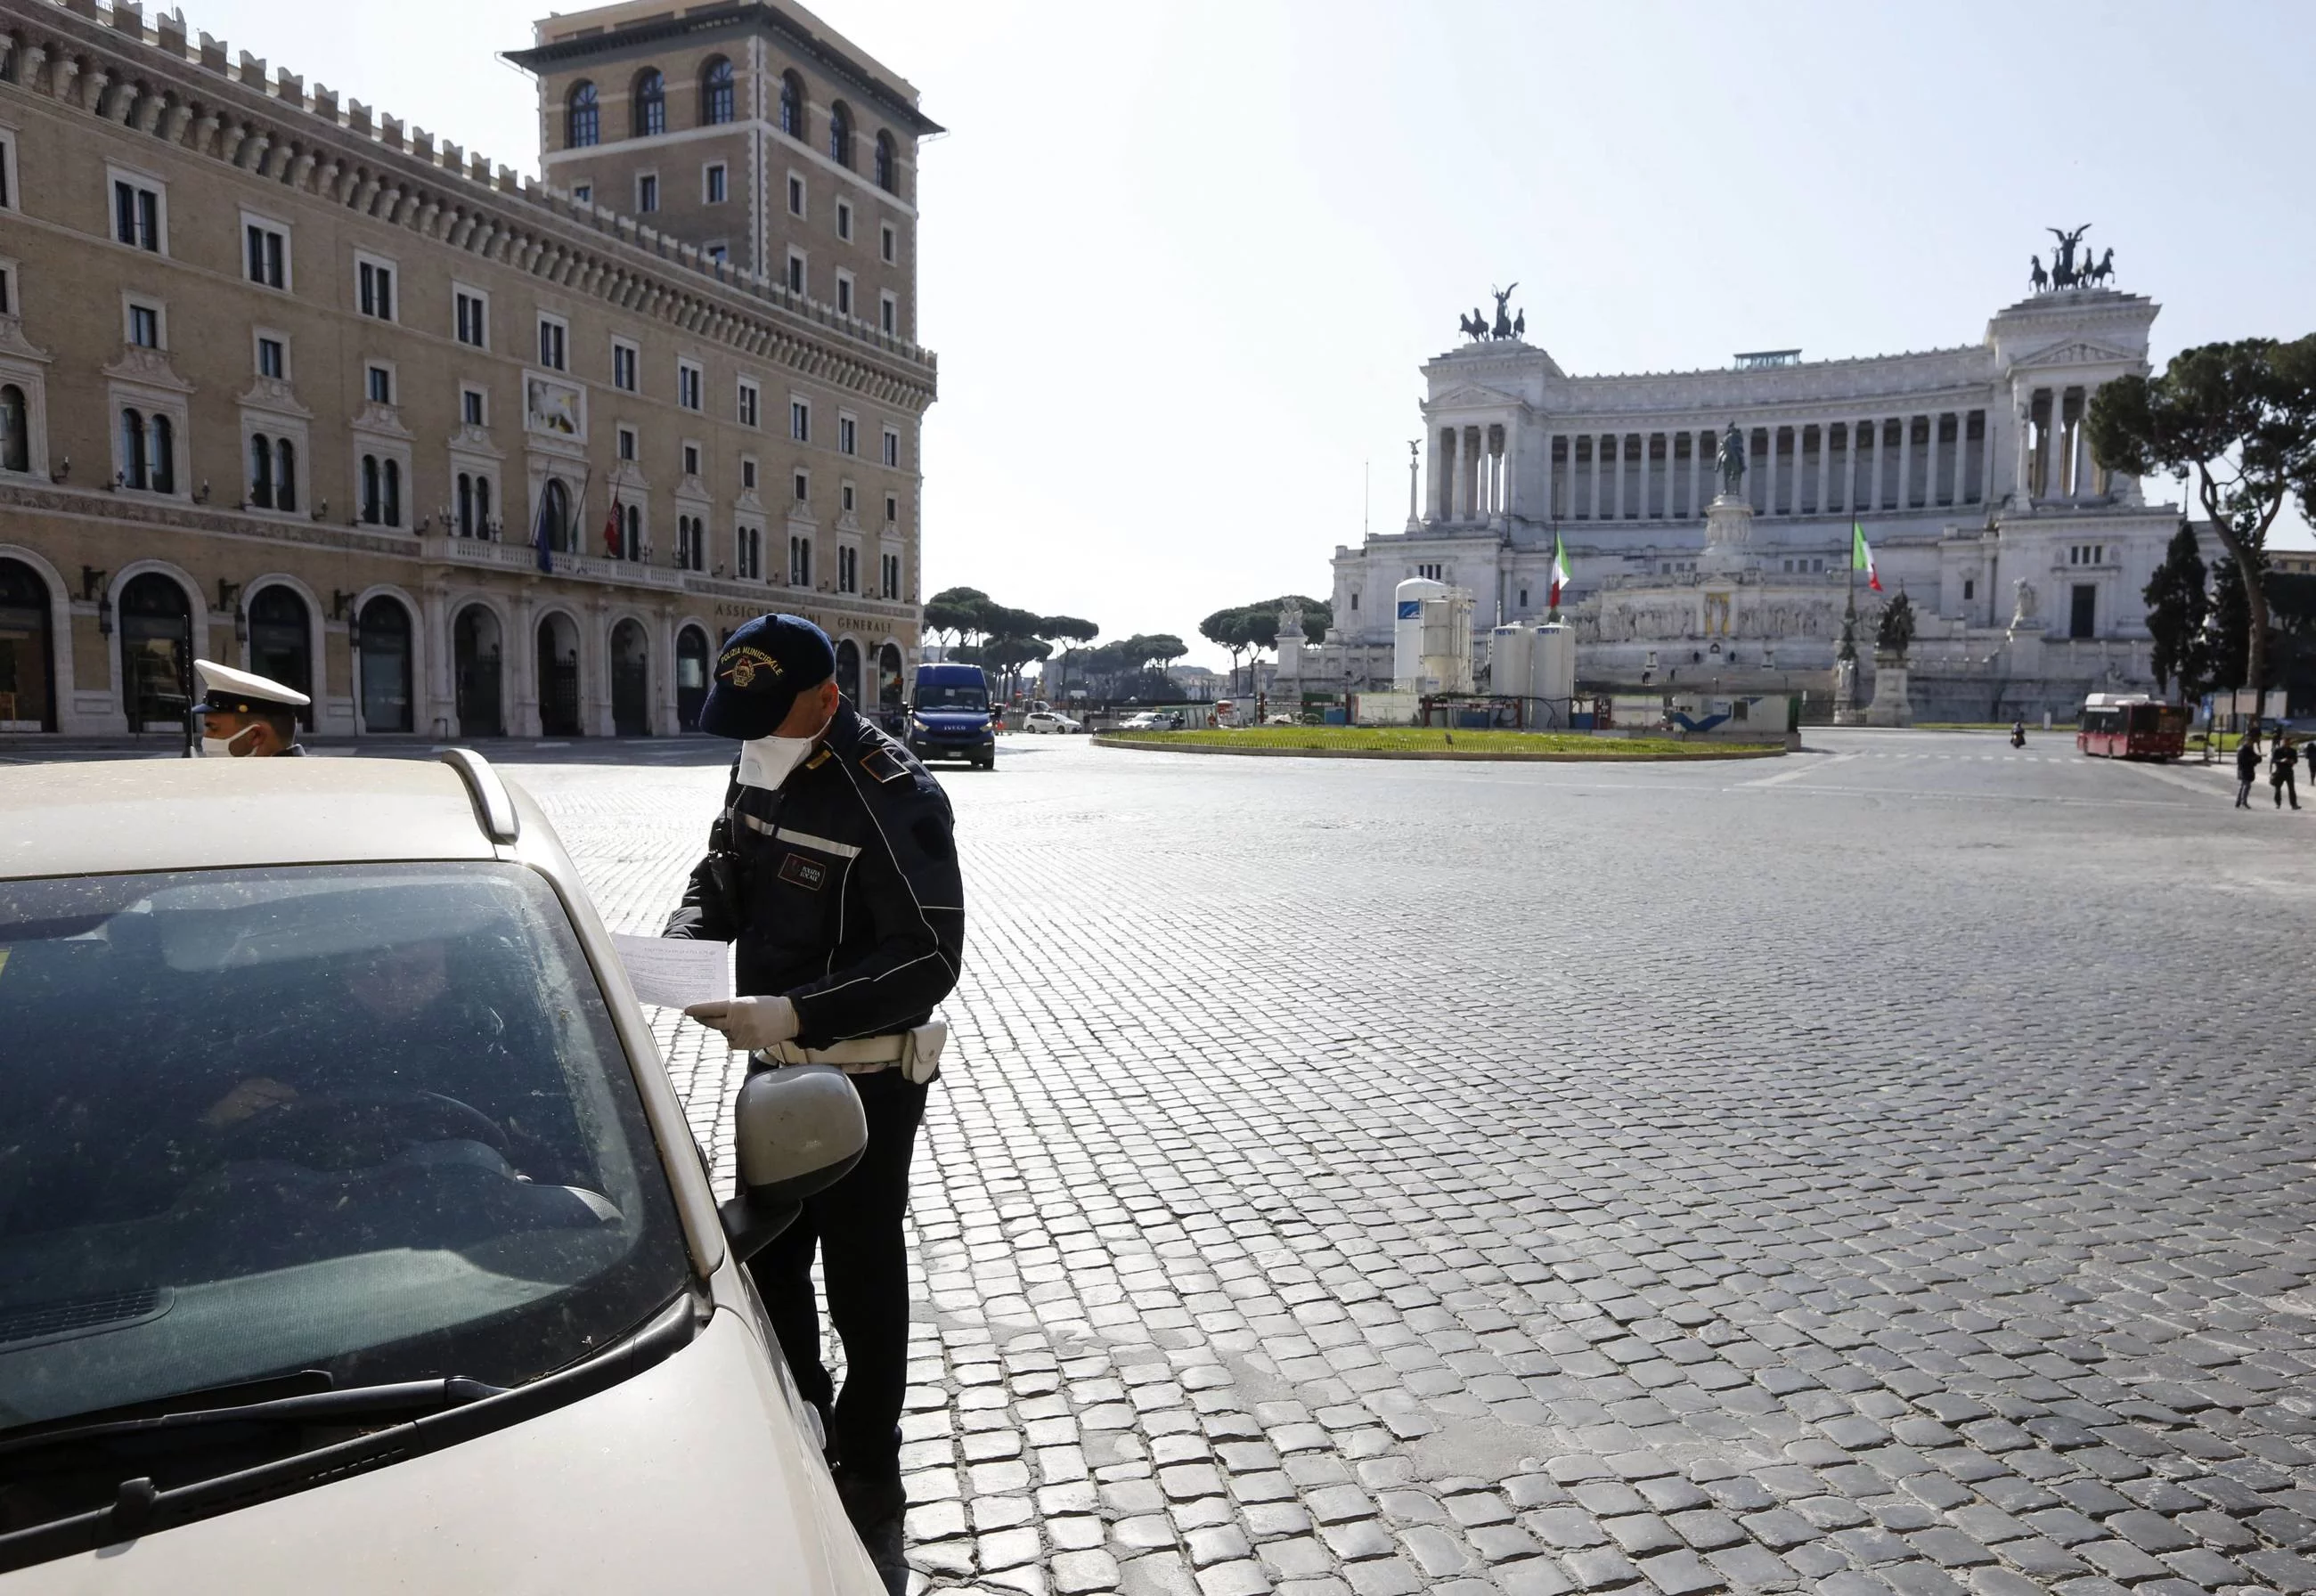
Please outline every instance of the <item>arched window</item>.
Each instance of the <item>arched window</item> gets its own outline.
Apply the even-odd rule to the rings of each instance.
[[[401,477],[398,462],[390,459],[383,462],[383,522],[387,526],[398,527],[401,523]]]
[[[542,492],[542,516],[546,522],[548,548],[553,552],[571,552],[569,516],[570,513],[567,491],[559,479],[551,477],[547,480]]]
[[[166,415],[154,415],[148,422],[148,445],[150,485],[153,491],[162,494],[174,494],[174,425]]]
[[[735,116],[735,77],[733,67],[727,58],[718,57],[710,61],[703,73],[701,85],[701,125],[716,125],[731,122]]]
[[[136,408],[124,408],[120,413],[120,442],[121,459],[120,474],[123,486],[142,491],[149,486],[145,418]]]
[[[831,158],[841,165],[850,168],[851,161],[852,127],[849,110],[842,102],[838,102],[832,107],[829,122],[828,152]]]
[[[879,130],[876,140],[874,177],[877,186],[887,192],[897,193],[897,157],[895,143],[889,132]]]
[[[632,94],[633,133],[639,138],[665,132],[665,99],[664,76],[656,69],[646,69],[636,78]]]
[[[639,561],[643,557],[643,530],[640,506],[630,505],[626,508],[626,531],[624,557],[630,561]]]
[[[30,470],[29,430],[28,406],[24,392],[19,386],[0,384],[0,471],[26,472]]]
[[[475,477],[476,517],[476,537],[488,537],[492,513],[492,490],[490,478],[479,475]]]
[[[373,455],[364,455],[361,460],[360,517],[364,523],[378,524],[381,519],[381,477],[379,459]]]
[[[287,438],[276,441],[275,500],[277,508],[282,511],[293,511],[298,508],[296,485],[296,453],[294,444]]]
[[[579,147],[597,145],[600,138],[600,109],[596,86],[590,81],[581,81],[571,89],[566,103],[566,147]]]
[[[274,507],[272,441],[263,434],[252,434],[249,445],[250,482],[247,498],[251,507],[268,509]]]
[[[475,534],[473,478],[468,473],[458,474],[456,493],[457,507],[456,527],[459,536],[471,539]]]
[[[803,83],[794,72],[783,74],[780,89],[779,118],[780,131],[800,141],[806,140],[806,102]]]

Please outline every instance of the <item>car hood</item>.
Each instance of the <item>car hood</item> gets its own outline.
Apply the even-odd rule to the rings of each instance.
[[[382,1596],[386,1592],[488,1593],[778,1589],[801,1596],[882,1596],[883,1587],[849,1525],[813,1442],[797,1422],[785,1372],[729,1309],[717,1311],[690,1344],[664,1362],[604,1391],[527,1422],[375,1471],[115,1546],[0,1575],[4,1596],[95,1596],[166,1590],[175,1596],[329,1591],[335,1596]]]

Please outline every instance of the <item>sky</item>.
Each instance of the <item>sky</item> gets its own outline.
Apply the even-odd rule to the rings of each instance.
[[[1192,663],[1224,661],[1195,631],[1210,611],[1290,592],[1326,596],[1334,547],[1403,524],[1423,361],[1456,344],[1456,317],[1512,281],[1533,342],[1574,374],[1718,366],[1739,350],[1798,347],[1812,360],[1974,343],[1991,312],[2024,295],[2027,255],[2052,246],[2045,227],[2094,224],[2087,243],[2116,251],[2116,286],[2159,300],[2152,358],[2218,339],[2316,331],[2316,167],[2307,161],[2305,63],[2316,57],[2316,7],[2304,0],[1891,5],[1795,0],[1619,0],[1609,5],[1526,0],[819,0],[820,16],[922,90],[923,110],[950,130],[920,150],[920,334],[940,356],[940,397],[924,422],[924,591],[971,584],[1011,606],[1093,619],[1107,637],[1169,630],[1195,644]],[[529,77],[493,53],[529,43],[537,6],[503,0],[398,0],[389,8],[183,0],[188,24],[523,171],[536,170],[537,119]],[[2316,543],[2295,516],[2276,542]]]

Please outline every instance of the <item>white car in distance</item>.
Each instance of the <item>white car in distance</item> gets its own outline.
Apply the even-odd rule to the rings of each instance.
[[[1082,723],[1068,716],[1052,711],[1031,711],[1023,718],[1022,728],[1025,733],[1051,735],[1082,733],[1084,729]]]
[[[91,762],[24,769],[0,783],[0,834],[19,839],[0,865],[0,1596],[325,1591],[342,1593],[768,1590],[818,1596],[884,1596],[742,1264],[858,1159],[867,1136],[858,1096],[842,1072],[820,1065],[755,1074],[740,1091],[733,1128],[740,1194],[723,1204],[612,943],[539,807],[468,751],[432,762],[383,759]]]

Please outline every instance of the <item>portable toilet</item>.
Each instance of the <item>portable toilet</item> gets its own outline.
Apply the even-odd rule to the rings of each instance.
[[[1534,696],[1530,688],[1534,633],[1524,626],[1513,624],[1493,628],[1490,638],[1491,691],[1494,696],[1524,699]]]
[[[1530,642],[1529,695],[1565,707],[1572,698],[1575,670],[1575,646],[1572,628],[1557,622],[1537,627]]]
[[[1429,578],[1414,577],[1400,582],[1394,592],[1394,677],[1396,690],[1405,692],[1423,691],[1424,601],[1450,592],[1445,584]]]

